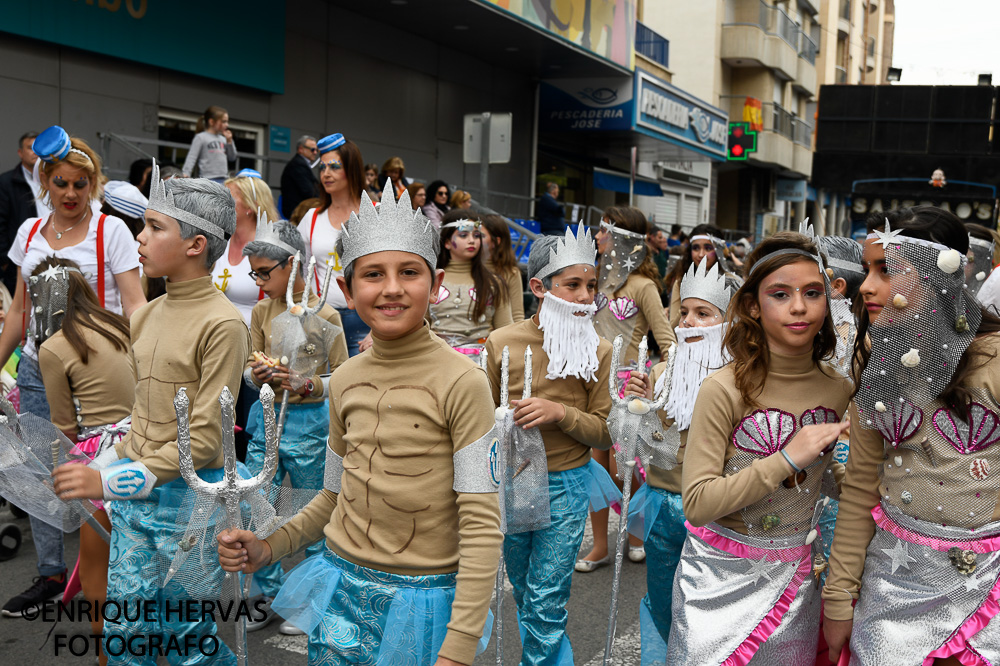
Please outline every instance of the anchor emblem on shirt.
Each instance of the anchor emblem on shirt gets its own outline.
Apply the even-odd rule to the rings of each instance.
[[[340,258],[336,251],[332,251],[327,255],[333,258],[332,270],[337,271],[342,271],[342,266],[340,262]]]
[[[229,271],[227,267],[218,277],[222,280],[221,287],[219,284],[215,284],[216,288],[225,293],[227,289],[228,285],[228,280],[230,277],[234,277]]]

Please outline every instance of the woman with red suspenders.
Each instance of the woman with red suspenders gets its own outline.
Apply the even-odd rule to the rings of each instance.
[[[34,331],[26,330],[30,305],[25,280],[47,255],[72,260],[81,268],[103,307],[127,317],[146,302],[140,284],[137,244],[124,222],[119,218],[98,213],[94,205],[99,199],[106,178],[101,172],[100,158],[84,141],[70,137],[61,127],[52,126],[34,140],[33,149],[43,162],[40,171],[40,197],[48,199],[53,212],[48,218],[30,218],[22,224],[7,256],[18,266],[17,287],[0,336],[0,368],[5,363],[22,339],[26,339],[18,369],[21,412],[30,412],[47,419],[50,415],[40,371]],[[38,556],[39,576],[29,589],[9,600],[0,612],[5,616],[18,617],[27,609],[47,600],[60,597],[65,586],[62,532],[32,518],[32,533]]]
[[[320,178],[323,190],[321,197],[323,202],[320,207],[309,210],[302,219],[298,228],[312,254],[316,259],[316,271],[312,278],[315,282],[317,292],[324,279],[328,261],[333,260],[334,277],[343,275],[341,264],[335,250],[336,243],[340,236],[343,223],[348,220],[352,212],[358,213],[361,203],[361,194],[365,186],[364,167],[360,151],[354,143],[344,138],[342,134],[332,134],[321,139],[316,143],[320,154]],[[349,354],[353,356],[359,354],[359,345],[369,333],[368,328],[354,310],[349,309],[343,293],[331,283],[331,287],[328,291],[327,302],[338,310],[342,321]]]

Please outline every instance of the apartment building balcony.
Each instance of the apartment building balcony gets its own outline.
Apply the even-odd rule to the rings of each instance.
[[[851,4],[851,0],[840,0],[840,10],[838,14],[838,32],[844,37],[849,37],[851,30],[851,12],[852,8]]]
[[[868,73],[874,71],[875,65],[875,50],[876,42],[875,37],[869,35],[866,50],[866,69]]]
[[[835,83],[840,84],[847,84],[847,69],[841,66],[835,66]]]
[[[801,91],[811,96],[817,92],[817,75],[815,63],[818,50],[818,46],[805,32],[799,31],[799,57],[797,65],[797,73],[792,84]]]
[[[757,152],[750,155],[750,161],[760,163],[761,166],[771,166],[784,171],[794,172],[807,179],[811,175],[812,155],[811,144],[812,140],[813,126],[775,103],[765,102],[762,106],[762,129],[758,130],[757,143]],[[747,96],[743,95],[723,95],[721,108],[728,109],[730,120],[742,120]]]
[[[801,73],[806,80],[801,85],[811,93],[815,90],[815,71],[816,45],[783,10],[762,0],[726,0],[724,22],[722,28],[721,58],[733,67],[753,65],[763,66],[774,70],[787,80],[799,81],[800,71],[800,61],[805,61]]]

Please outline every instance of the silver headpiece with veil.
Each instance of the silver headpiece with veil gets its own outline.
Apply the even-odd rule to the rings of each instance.
[[[981,309],[978,301],[964,289],[966,256],[948,246],[903,235],[901,230],[892,230],[887,219],[884,231],[876,231],[877,243],[883,245],[891,289],[889,299],[870,327],[871,355],[862,375],[857,398],[862,427],[879,429],[890,443],[897,445],[909,430],[916,431],[923,419],[923,410],[938,397],[950,381],[961,356],[973,340],[981,322]]]
[[[629,297],[616,297],[615,293],[625,284],[631,274],[646,258],[648,250],[644,235],[618,228],[602,220],[601,226],[610,236],[610,244],[598,259],[599,265],[598,293],[595,299],[595,304],[598,309],[594,319],[595,328],[602,337],[608,340],[614,340],[620,334],[631,340],[635,323],[635,317],[639,311],[637,304]],[[612,369],[613,377],[617,369]]]
[[[67,305],[69,272],[82,273],[77,267],[51,266],[43,272],[28,279],[28,288],[31,299],[35,339],[39,345],[60,330]]]

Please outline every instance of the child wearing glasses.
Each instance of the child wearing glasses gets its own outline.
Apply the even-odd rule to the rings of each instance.
[[[308,211],[297,228],[311,253],[316,259],[316,272],[307,278],[314,280],[317,292],[324,279],[328,261],[333,259],[334,278],[343,276],[343,268],[335,247],[343,225],[353,213],[358,214],[365,183],[364,165],[360,151],[354,143],[338,133],[324,137],[316,143],[320,157],[321,205]],[[349,355],[353,356],[359,353],[359,345],[369,333],[369,329],[353,310],[349,309],[345,298],[339,289],[329,289],[326,301],[338,311],[342,321]],[[308,260],[308,253],[303,260],[304,265]]]

